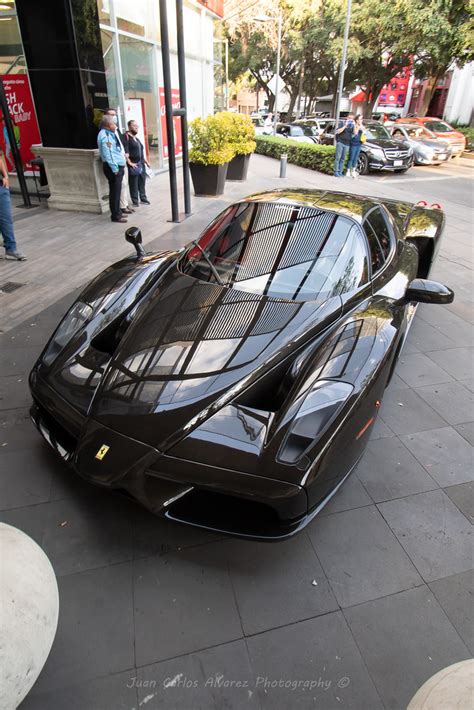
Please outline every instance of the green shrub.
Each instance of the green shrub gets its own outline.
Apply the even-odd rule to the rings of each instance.
[[[227,140],[230,144],[233,150],[235,155],[247,155],[254,152],[256,147],[255,138],[255,129],[250,117],[246,115],[232,112],[220,112],[215,115],[216,119],[222,122],[223,127],[226,132]]]
[[[455,126],[455,129],[465,135],[467,140],[467,146],[466,146],[468,150],[474,150],[474,127],[459,126]]]
[[[235,155],[234,149],[228,141],[227,130],[227,124],[217,115],[212,115],[203,119],[198,117],[191,122],[188,133],[190,144],[189,158],[191,163],[200,163],[204,165],[221,165],[229,162]]]
[[[256,153],[279,159],[283,153],[288,155],[288,162],[300,166],[332,175],[334,169],[335,147],[315,144],[303,143],[289,139],[272,136],[256,136],[256,142],[257,144]]]

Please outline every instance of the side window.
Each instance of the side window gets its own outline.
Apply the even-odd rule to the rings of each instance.
[[[373,274],[381,269],[385,263],[390,253],[390,232],[385,218],[380,208],[376,208],[369,213],[364,221],[363,226],[365,232],[369,243],[371,256],[372,270]]]

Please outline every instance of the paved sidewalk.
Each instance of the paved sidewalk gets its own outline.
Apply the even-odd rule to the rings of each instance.
[[[158,176],[150,185],[151,207],[141,207],[129,222],[142,228],[147,249],[170,248],[194,239],[209,220],[230,201],[255,191],[280,186],[326,187],[394,198],[442,202],[449,220],[435,276],[455,289],[456,301],[448,307],[420,307],[363,460],[320,517],[295,539],[276,544],[241,541],[174,525],[152,516],[137,505],[78,480],[50,451],[28,420],[27,374],[55,324],[80,287],[111,262],[131,252],[122,228],[102,216],[43,211],[15,223],[18,242],[30,259],[22,264],[0,261],[0,285],[9,280],[26,284],[10,295],[1,295],[0,375],[0,519],[25,531],[43,547],[57,573],[60,595],[60,621],[52,652],[38,681],[20,708],[35,710],[147,710],[336,708],[401,710],[424,681],[440,669],[474,654],[472,525],[474,521],[473,406],[472,212],[469,206],[469,168],[453,164],[439,169],[415,168],[405,176],[372,176],[354,181],[336,179],[289,165],[287,180],[278,180],[278,162],[254,155],[247,184],[228,184],[224,197],[193,199],[194,216],[179,225],[168,224],[167,174]]]

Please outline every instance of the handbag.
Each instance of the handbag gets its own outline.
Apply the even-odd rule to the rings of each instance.
[[[139,175],[142,173],[143,169],[143,165],[141,161],[134,165],[129,165],[129,170],[132,175]]]
[[[152,169],[149,166],[145,166],[146,177],[150,179],[151,179],[154,177],[154,173]]]
[[[366,136],[366,135],[363,131],[360,137],[360,140],[361,144],[365,143],[367,139]]]

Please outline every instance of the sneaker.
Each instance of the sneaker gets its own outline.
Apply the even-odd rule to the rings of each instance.
[[[147,198],[143,199],[141,197],[141,203],[144,204],[150,205],[151,204],[149,200]]]
[[[127,223],[127,219],[124,217],[116,219],[112,218],[111,220],[112,222],[121,223]]]
[[[136,207],[139,207],[139,202],[137,202],[133,201],[133,205]]]
[[[5,253],[5,259],[8,259],[22,261],[26,260],[26,256],[24,256],[21,252],[17,251],[8,251],[8,249]]]

